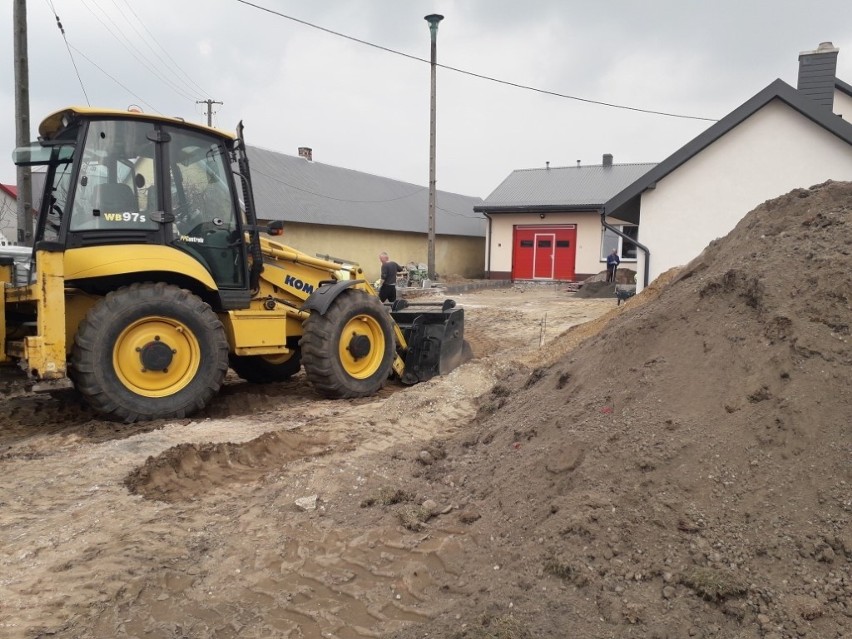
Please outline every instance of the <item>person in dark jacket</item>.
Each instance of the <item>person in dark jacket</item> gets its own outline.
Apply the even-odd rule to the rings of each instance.
[[[379,291],[379,297],[382,302],[388,302],[392,303],[396,301],[396,285],[397,275],[400,269],[398,264],[390,260],[387,252],[382,252],[379,256],[381,264],[381,269]]]
[[[613,248],[607,259],[607,268],[606,283],[615,283],[616,269],[620,263],[620,259],[617,253],[617,249]]]

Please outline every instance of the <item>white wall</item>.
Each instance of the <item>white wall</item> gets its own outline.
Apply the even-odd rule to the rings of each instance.
[[[17,240],[17,203],[16,199],[10,196],[4,191],[0,191],[0,231],[5,237],[7,241],[13,241]]]
[[[491,254],[490,269],[494,272],[512,272],[512,251],[513,229],[515,225],[529,226],[539,224],[547,226],[565,224],[577,224],[577,239],[575,269],[575,273],[597,273],[605,269],[605,263],[600,261],[600,253],[601,231],[600,216],[598,212],[580,213],[547,213],[545,218],[541,219],[538,214],[492,214],[491,235]],[[615,225],[623,222],[607,219]]]
[[[657,183],[656,189],[644,192],[641,197],[640,241],[651,251],[649,276],[652,280],[671,267],[685,264],[695,257],[714,239],[726,235],[742,217],[759,204],[799,187],[806,188],[829,179],[846,181],[852,179],[852,147],[778,100],[774,100]]]
[[[838,90],[835,90],[834,97],[833,110],[835,114],[842,116],[844,120],[852,122],[852,97]]]

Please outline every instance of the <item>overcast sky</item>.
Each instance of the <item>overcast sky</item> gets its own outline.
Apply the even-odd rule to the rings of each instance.
[[[430,41],[425,14],[444,14],[437,37],[438,63],[477,74],[583,99],[701,118],[721,118],[778,77],[795,87],[799,54],[829,40],[839,47],[838,76],[852,84],[852,0],[714,0],[590,0],[254,0],[254,5],[423,60],[393,54],[233,0],[28,0],[31,139],[44,115],[73,103],[124,109],[133,103],[144,110],[206,122],[206,107],[196,100],[216,99],[214,125],[231,130],[243,119],[247,143],[296,156],[298,146],[311,146],[315,161],[428,186],[429,149]],[[655,115],[543,94],[439,68],[437,74],[437,188],[485,198],[513,169],[600,163],[603,153],[612,153],[616,163],[661,161],[712,124],[708,121]],[[15,144],[12,1],[4,1],[0,16],[0,115],[0,182],[16,182],[10,153]],[[56,24],[54,9],[64,27],[70,53]]]

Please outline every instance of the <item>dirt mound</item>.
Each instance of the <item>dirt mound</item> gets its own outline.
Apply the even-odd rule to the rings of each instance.
[[[280,431],[265,434],[247,443],[241,444],[228,443],[182,444],[169,449],[158,455],[149,457],[144,464],[129,474],[124,483],[130,491],[143,497],[167,502],[188,499],[216,487],[236,482],[251,482],[262,476],[271,469],[294,460],[324,454],[328,442],[320,438],[310,438],[294,433]]]
[[[852,631],[849,406],[852,184],[826,184],[766,202],[691,264],[665,274],[624,305],[613,299],[579,299],[562,285],[501,288],[459,293],[476,359],[448,374],[411,387],[390,384],[373,398],[322,401],[299,374],[285,384],[259,386],[232,379],[207,410],[192,419],[131,426],[98,420],[69,395],[34,396],[17,384],[0,380],[8,409],[0,425],[0,568],[0,637],[363,637],[485,639],[623,638],[846,639]]]
[[[462,437],[443,443],[444,456],[423,470],[417,464],[408,491],[431,493],[437,502],[461,502],[468,536],[479,541],[464,554],[465,613],[452,609],[428,629],[430,637],[845,637],[852,631],[852,500],[852,439],[849,431],[852,292],[852,183],[825,183],[768,201],[747,215],[727,237],[714,242],[648,304],[629,305],[593,337],[543,369],[511,371],[483,401],[479,416]],[[423,637],[423,629],[412,628],[407,637]]]
[[[606,271],[599,273],[584,280],[575,296],[582,298],[616,298],[616,284],[620,289],[625,290],[629,287],[634,287],[636,283],[636,272],[630,269],[617,269],[615,283],[610,283],[606,281]]]

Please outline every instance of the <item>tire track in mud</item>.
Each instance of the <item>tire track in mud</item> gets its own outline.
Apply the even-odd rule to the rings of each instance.
[[[386,476],[373,455],[398,445],[441,438],[464,427],[476,414],[479,400],[505,372],[519,368],[522,354],[539,341],[542,308],[528,309],[520,318],[488,304],[467,312],[471,341],[491,345],[474,353],[478,358],[445,376],[409,388],[391,383],[375,397],[343,401],[318,399],[300,374],[288,383],[258,386],[231,380],[203,414],[189,420],[130,426],[94,419],[85,413],[73,413],[67,422],[51,398],[21,397],[22,410],[35,398],[48,433],[40,432],[37,420],[16,418],[0,424],[0,472],[10,479],[0,493],[0,542],[5,552],[0,558],[0,615],[13,622],[0,622],[0,634],[28,638],[41,632],[85,638],[143,636],[146,628],[158,636],[216,636],[368,637],[425,619],[439,610],[428,593],[443,588],[442,600],[456,592],[460,577],[452,572],[452,555],[475,541],[457,531],[431,526],[428,534],[416,535],[396,527],[330,529],[323,513],[343,499],[358,499],[366,478]],[[317,511],[297,512],[294,499],[318,494]],[[141,469],[156,466],[156,480],[144,478]],[[123,484],[136,472],[133,494]]]
[[[147,459],[143,465],[132,470],[124,480],[130,491],[149,499],[175,502],[191,499],[229,483],[244,483],[256,480],[289,462],[310,457],[317,468],[339,464],[339,455],[344,454],[351,459],[385,450],[402,442],[412,442],[449,434],[472,419],[476,413],[476,399],[494,384],[494,374],[487,372],[487,364],[472,362],[446,376],[406,389],[404,393],[394,393],[359,405],[350,405],[342,412],[339,401],[326,401],[304,408],[309,412],[298,425],[291,425],[290,430],[266,432],[250,441],[239,443],[181,443]]]
[[[94,628],[96,636],[133,636],[252,637],[256,636],[297,637],[304,639],[374,637],[397,631],[406,624],[426,622],[449,604],[445,597],[439,607],[429,594],[432,589],[455,592],[460,576],[454,568],[465,541],[452,532],[438,531],[412,539],[395,530],[375,529],[361,533],[327,530],[320,524],[305,523],[280,527],[269,545],[250,555],[228,544],[214,550],[190,567],[179,565],[135,587],[133,597],[100,617]],[[230,574],[227,585],[210,577],[223,570]],[[249,525],[242,534],[253,534]]]

